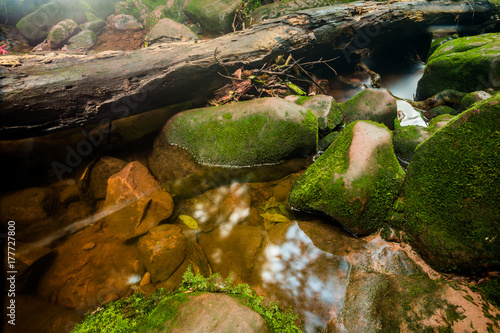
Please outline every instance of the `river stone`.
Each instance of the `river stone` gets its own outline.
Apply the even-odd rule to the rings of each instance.
[[[111,15],[107,18],[107,22],[110,27],[114,29],[121,30],[139,30],[143,29],[143,26],[134,16],[122,14],[117,14],[119,15]]]
[[[393,133],[393,140],[394,150],[397,156],[406,162],[410,162],[414,155],[416,147],[429,138],[432,134],[445,125],[454,117],[448,114],[443,114],[433,119],[428,127],[424,127],[416,125],[398,127]]]
[[[376,231],[381,227],[400,190],[404,173],[394,154],[390,131],[383,125],[368,121],[359,121],[348,125],[333,144],[306,171],[295,183],[289,197],[289,203],[293,208],[305,211],[319,211],[333,218],[339,222],[346,228],[356,235],[365,235]]]
[[[433,108],[424,112],[425,117],[429,118],[427,119],[432,119],[440,115],[448,114],[449,115],[456,115],[460,112],[449,106],[444,105],[440,105]]]
[[[57,197],[57,193],[51,188],[46,188],[36,187],[14,192],[0,197],[0,219],[3,221],[13,220],[17,222],[35,222],[48,217],[53,213],[56,207]]]
[[[409,166],[404,186],[404,202],[402,206],[405,216],[405,229],[410,236],[411,242],[425,260],[437,270],[470,274],[475,271],[496,267],[500,264],[500,207],[500,175],[497,170],[500,163],[500,140],[498,136],[500,132],[500,93],[494,97],[476,104],[470,109],[458,116],[434,134],[417,148],[412,162]]]
[[[349,277],[349,283],[342,311],[339,316],[332,318],[327,327],[326,332],[330,333],[351,332],[364,332],[368,333],[385,332],[466,332],[470,331],[483,332],[489,331],[488,327],[498,327],[496,323],[492,320],[499,311],[491,307],[478,293],[474,293],[468,288],[445,281],[434,281],[425,276],[409,277],[398,275],[389,275],[363,272],[358,270],[353,270]],[[491,309],[487,312],[483,312],[484,308]]]
[[[332,96],[322,95],[316,95],[309,97],[302,97],[298,99],[296,103],[300,105],[313,112],[317,116],[318,120],[318,124],[319,130],[324,131],[331,131],[338,125],[342,122],[343,116],[340,109],[337,104],[335,100]]]
[[[46,268],[50,263],[52,258],[53,250],[49,248],[33,243],[26,243],[16,240],[15,245],[15,253],[16,259],[15,263],[16,279],[16,290],[21,291],[25,288],[30,288],[33,281],[36,281],[42,275]],[[11,269],[6,265],[6,271],[11,271]]]
[[[51,29],[48,34],[47,39],[50,48],[54,49],[60,47],[72,36],[80,31],[80,29],[75,21],[71,19],[67,19],[58,23],[53,27]]]
[[[266,321],[256,312],[252,310],[237,299],[225,294],[205,293],[192,295],[184,294],[180,294],[162,301],[146,320],[144,326],[148,327],[150,323],[156,327],[164,321],[162,332],[180,333],[191,332],[218,333],[226,332],[237,333],[264,333],[269,331]],[[167,316],[171,313],[176,313],[172,316]],[[145,330],[140,330],[140,332],[145,332]]]
[[[477,36],[471,36],[454,39],[443,44],[432,54],[428,61],[423,75],[418,84],[417,91],[417,100],[423,100],[446,89],[453,89],[464,92],[471,92],[486,88],[500,88],[500,33],[491,33]]]
[[[178,113],[167,122],[160,133],[160,138],[155,143],[152,161],[152,169],[161,170],[162,152],[162,138],[166,138],[167,144],[179,146],[187,150],[199,164],[231,167],[240,166],[253,166],[272,163],[276,164],[285,159],[316,153],[318,131],[317,118],[312,112],[293,103],[277,98],[263,98],[244,102],[214,107],[196,109]]]
[[[387,91],[370,89],[366,89],[344,103],[338,104],[341,110],[344,118],[344,123],[349,124],[358,120],[369,120],[383,124],[390,129],[394,129],[394,121],[397,117],[397,103],[395,98]]]
[[[114,231],[116,237],[122,240],[126,240],[146,233],[171,215],[173,208],[173,200],[169,193],[162,190],[158,182],[140,162],[135,161],[130,163],[118,173],[108,179],[108,183],[106,199],[104,205],[104,211],[109,214],[106,218],[107,225]]]
[[[184,11],[189,18],[194,22],[198,23],[207,31],[219,33],[227,33],[232,31],[232,26],[236,10],[238,9],[243,2],[242,0],[192,0],[185,6]]]
[[[181,228],[177,226],[173,225],[164,224],[151,229],[148,234],[140,238],[138,242],[138,247],[141,260],[150,274],[152,283],[156,283],[167,280],[183,262],[186,256],[187,239],[181,233]]]
[[[69,43],[68,50],[87,50],[93,47],[97,40],[97,36],[96,35],[93,31],[89,30],[84,30],[82,31],[76,35],[70,38],[68,42]]]
[[[164,42],[162,41],[170,42],[182,40],[183,41],[192,40],[196,40],[200,39],[191,29],[183,24],[177,22],[168,18],[164,18],[159,20],[145,37],[145,40],[151,43],[156,42]]]
[[[87,3],[81,0],[67,1],[53,0],[48,3],[39,7],[37,10],[21,19],[16,25],[16,26],[27,40],[34,45],[45,40],[50,29],[59,22],[68,19],[72,19],[78,24],[95,20],[98,18],[93,8]]]
[[[107,189],[108,183],[108,179],[113,175],[121,171],[128,163],[124,161],[113,157],[106,156],[102,156],[99,160],[92,168],[90,172],[90,176],[88,190],[85,194],[89,196],[92,200],[102,200],[106,198]]]
[[[81,27],[82,30],[90,30],[94,32],[94,33],[98,33],[107,26],[107,22],[101,19],[99,19],[94,21],[93,21],[82,24]]]
[[[95,11],[97,16],[102,19],[106,19],[109,15],[113,14],[115,9],[115,4],[119,1],[117,0],[85,0]]]
[[[37,289],[38,295],[49,302],[75,309],[82,315],[90,310],[94,310],[105,302],[108,297],[124,297],[132,292],[131,288],[135,285],[139,285],[140,279],[144,272],[140,267],[134,267],[134,263],[139,257],[136,244],[127,244],[113,236],[113,232],[108,228],[97,225],[92,225],[79,232],[70,236],[55,248],[57,255],[47,271],[43,276]],[[83,250],[84,246],[91,242],[97,245],[93,250]]]
[[[318,150],[321,151],[325,151],[337,138],[340,134],[339,132],[331,132],[320,140],[318,144]]]
[[[461,104],[462,109],[467,109],[471,107],[474,103],[490,98],[491,96],[490,94],[484,91],[476,91],[468,94],[462,99]]]

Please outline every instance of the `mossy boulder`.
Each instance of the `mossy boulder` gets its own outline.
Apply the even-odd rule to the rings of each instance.
[[[368,333],[385,332],[457,332],[461,331],[494,332],[499,328],[495,315],[499,315],[497,310],[487,311],[490,305],[477,294],[472,292],[469,288],[445,281],[433,280],[424,275],[412,276],[391,275],[368,273],[355,269],[350,273],[348,286],[341,314],[330,321],[326,329],[326,333],[353,332],[364,332]]]
[[[206,31],[218,33],[227,33],[232,31],[232,25],[235,13],[243,2],[242,0],[192,0],[185,6],[184,11],[189,18],[194,22],[200,24]]]
[[[4,0],[1,5],[3,10],[0,10],[0,23],[5,24],[14,25],[25,16],[33,12],[40,6],[50,1],[48,0],[25,0],[21,1],[17,0]]]
[[[312,154],[316,151],[317,146],[318,128],[316,116],[310,111],[293,103],[277,98],[263,98],[250,101],[214,107],[195,109],[179,113],[169,120],[161,131],[160,138],[165,138],[168,144],[185,148],[199,164],[234,167],[232,166],[252,166],[278,162],[294,157]],[[161,140],[156,141],[153,156],[153,164],[161,162]]]
[[[349,124],[358,120],[368,120],[384,124],[386,126],[390,129],[394,129],[394,121],[397,117],[397,103],[395,98],[387,91],[370,89],[366,89],[344,103],[338,104],[343,115],[344,123]]]
[[[69,1],[64,1],[53,0],[37,9],[37,10],[21,19],[16,25],[16,26],[27,40],[33,44],[41,43],[47,36],[50,29],[59,22],[68,19],[74,20],[77,24],[81,24],[85,22],[92,21],[98,18],[94,9],[86,2],[81,0]]]
[[[108,16],[114,13],[116,2],[117,4],[119,0],[85,0],[95,11],[97,16],[100,18],[105,20]]]
[[[500,88],[500,33],[492,33],[482,35],[458,38],[447,42],[440,46],[432,55],[429,59],[423,75],[418,84],[417,91],[417,99],[423,100],[432,96],[446,89],[455,89],[464,92],[470,92],[486,88]]]
[[[145,35],[145,40],[149,42],[149,43],[160,42],[187,41],[190,40],[200,40],[199,36],[193,32],[190,28],[169,18],[163,18],[156,23],[146,36]]]
[[[143,26],[134,16],[122,14],[118,14],[116,15],[111,15],[107,18],[107,22],[110,27],[117,30],[139,30],[143,29]]]
[[[434,268],[442,271],[468,273],[500,266],[500,186],[500,175],[497,170],[500,163],[500,93],[492,98],[476,104],[443,127],[418,147],[408,170],[404,186],[404,199],[401,208],[405,215],[405,229],[411,237],[411,242],[420,253]]]
[[[341,134],[322,156],[315,161],[297,181],[294,185],[289,197],[290,204],[293,208],[305,211],[312,211],[321,212],[333,218],[339,222],[346,228],[356,235],[365,235],[376,231],[381,227],[398,194],[401,187],[404,173],[397,160],[393,150],[391,132],[383,125],[368,121],[359,121],[347,126]]]
[[[318,150],[321,151],[325,151],[337,138],[340,134],[339,132],[331,132],[320,140],[318,144]]]
[[[426,140],[437,130],[447,124],[453,117],[452,115],[444,114],[433,119],[428,127],[424,127],[416,125],[398,127],[393,133],[393,143],[395,152],[398,157],[407,162],[411,162],[417,146]]]
[[[81,30],[75,21],[71,19],[67,19],[58,23],[53,27],[52,27],[47,36],[47,42],[50,48],[54,49],[63,46],[66,41],[72,36],[77,33]]]
[[[97,40],[97,36],[94,31],[88,30],[84,30],[72,37],[68,40],[68,49],[71,50],[88,50],[93,47]]]
[[[318,118],[318,126],[320,131],[328,132],[334,129],[338,125],[342,122],[343,116],[339,107],[335,100],[332,96],[322,95],[316,95],[310,96],[299,97],[296,101],[297,104],[301,105],[307,109],[311,110]]]
[[[106,27],[107,23],[107,22],[101,19],[100,19],[89,22],[87,22],[83,24],[80,26],[82,30],[90,30],[94,32],[95,33],[99,33],[102,29]]]
[[[461,104],[462,109],[465,110],[471,107],[474,103],[490,98],[491,96],[490,94],[484,91],[476,91],[468,94],[462,99]]]
[[[438,116],[447,114],[452,115],[456,115],[460,113],[459,111],[449,106],[445,105],[440,105],[424,112],[425,117],[432,119]]]
[[[247,307],[242,301],[225,294],[203,293],[192,295],[180,294],[161,303],[158,306],[149,316],[138,332],[148,332],[157,331],[177,333],[188,332],[199,332],[216,333],[223,332],[246,333],[264,333],[269,331],[266,321],[256,312]]]

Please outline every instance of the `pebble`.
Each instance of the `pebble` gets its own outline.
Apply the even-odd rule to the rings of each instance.
[[[92,242],[85,244],[82,249],[85,250],[90,250],[94,248],[95,248],[96,244]]]

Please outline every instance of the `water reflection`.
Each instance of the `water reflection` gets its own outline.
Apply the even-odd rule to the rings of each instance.
[[[261,273],[264,288],[276,299],[280,299],[287,306],[291,306],[303,316],[306,331],[313,331],[318,327],[324,328],[331,317],[337,314],[342,310],[349,278],[350,264],[345,258],[321,250],[314,245],[312,240],[301,229],[296,221],[284,226],[288,228],[283,238],[276,237],[272,234],[274,230],[270,230],[270,243],[264,251],[265,262],[262,268]]]

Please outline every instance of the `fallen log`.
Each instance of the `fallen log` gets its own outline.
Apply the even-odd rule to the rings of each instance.
[[[477,31],[493,20],[494,7],[486,0],[462,2],[450,1],[415,1],[383,2],[365,1],[301,11],[281,18],[265,21],[248,29],[229,34],[212,40],[165,44],[133,51],[111,51],[88,55],[60,55],[54,56],[28,55],[15,58],[22,64],[16,67],[0,67],[0,106],[0,140],[16,139],[41,135],[79,125],[113,120],[137,114],[161,107],[197,99],[224,85],[228,80],[217,73],[231,72],[244,65],[246,69],[260,67],[278,56],[293,53],[295,57],[320,55],[326,57],[338,54],[347,62],[351,61],[352,51],[410,39],[425,33],[433,26],[454,25]]]

